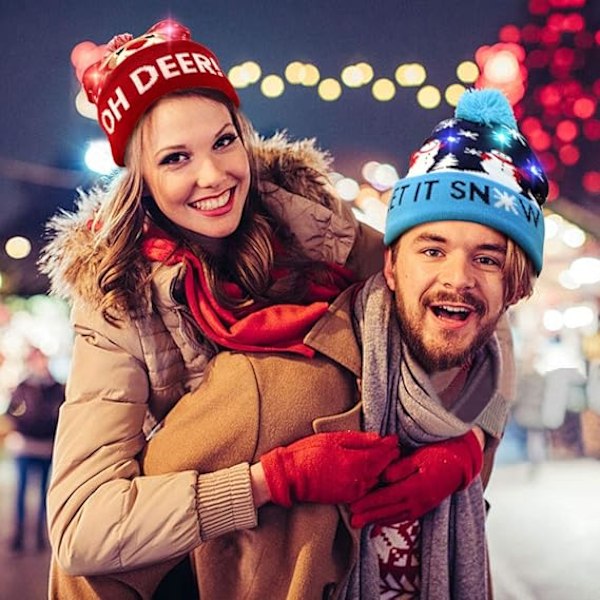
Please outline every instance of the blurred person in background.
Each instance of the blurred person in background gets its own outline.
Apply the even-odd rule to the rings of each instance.
[[[17,485],[15,519],[15,529],[10,548],[17,553],[24,549],[27,526],[27,496],[31,477],[37,476],[39,480],[39,494],[36,527],[36,543],[39,551],[46,547],[46,495],[52,459],[53,443],[58,420],[59,408],[64,400],[64,385],[55,380],[50,371],[48,357],[40,349],[32,347],[25,358],[26,377],[15,389],[11,396],[7,414],[14,429],[6,436],[5,443],[6,449],[14,458],[17,469]]]

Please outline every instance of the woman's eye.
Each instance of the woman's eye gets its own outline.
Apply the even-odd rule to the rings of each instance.
[[[184,161],[187,157],[186,153],[178,152],[173,153],[169,154],[164,157],[160,160],[160,164],[165,165],[176,164]]]
[[[238,135],[234,133],[228,133],[223,135],[218,138],[214,145],[215,149],[226,147],[233,143],[238,139]]]

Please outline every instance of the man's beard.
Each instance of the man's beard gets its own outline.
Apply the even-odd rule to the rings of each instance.
[[[402,298],[397,296],[395,300],[396,310],[400,331],[404,342],[413,356],[428,373],[445,370],[463,365],[473,357],[481,347],[485,345],[493,335],[501,315],[482,322],[477,334],[470,345],[461,349],[456,349],[456,332],[451,330],[440,331],[437,337],[435,346],[426,343],[423,334],[420,317],[408,314]],[[475,307],[480,316],[484,314],[485,308],[482,302],[468,294],[459,296],[436,295],[435,301],[455,301],[467,303]]]

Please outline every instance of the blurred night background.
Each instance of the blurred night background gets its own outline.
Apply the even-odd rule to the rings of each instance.
[[[47,281],[35,268],[47,220],[59,210],[73,211],[78,188],[86,189],[110,173],[113,167],[102,162],[102,132],[95,121],[83,115],[70,53],[82,41],[104,44],[119,32],[140,35],[161,19],[172,17],[190,28],[194,39],[212,49],[238,89],[244,111],[262,136],[285,130],[291,138],[315,138],[318,146],[332,154],[336,188],[361,219],[381,229],[391,185],[406,172],[409,157],[439,121],[452,115],[458,96],[467,87],[493,86],[502,89],[511,100],[521,129],[544,164],[552,185],[545,211],[547,235],[544,271],[532,300],[511,312],[522,391],[499,455],[499,464],[518,471],[497,470],[495,492],[499,511],[490,523],[492,563],[495,549],[498,599],[600,598],[600,488],[587,486],[592,468],[597,483],[600,452],[600,336],[599,332],[600,282],[600,2],[593,0],[361,0],[302,2],[287,0],[239,1],[75,0],[3,0],[0,15],[2,97],[0,117],[0,352],[6,360],[0,367],[0,416],[13,387],[23,375],[23,356],[28,345],[36,345],[49,355],[57,378],[66,379],[71,341],[67,306],[47,296]],[[578,513],[581,520],[564,527],[574,538],[562,538],[563,554],[552,554],[553,544],[543,543],[550,516],[549,496],[562,499],[559,508]],[[37,573],[20,598],[43,598],[47,554],[20,565]],[[0,543],[5,536],[12,511],[10,496],[0,492]],[[0,598],[13,582],[11,564],[0,548]],[[553,396],[549,392],[550,372],[566,369],[569,383]],[[546,390],[544,399],[530,406],[532,377]],[[0,484],[10,489],[12,474],[0,459]],[[540,408],[545,401],[553,405],[552,419]],[[521,537],[518,542],[507,538],[508,532]],[[560,496],[568,488],[572,496]]]

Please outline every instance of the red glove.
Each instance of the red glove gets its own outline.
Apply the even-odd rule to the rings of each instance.
[[[368,433],[357,431],[343,431],[313,434],[286,447],[278,447],[266,453],[260,459],[271,495],[271,502],[289,508],[294,501],[331,504],[351,502],[363,496],[377,483],[382,472],[390,463],[399,457],[398,440],[396,436],[382,437],[375,433]]]
[[[419,448],[410,455],[396,461],[385,470],[382,478],[388,485],[375,489],[362,498],[350,505],[351,517],[351,525],[356,528],[360,528],[367,524],[389,525],[406,521],[414,521],[439,505],[446,497],[459,490],[465,489],[481,470],[483,461],[483,453],[479,442],[473,431],[462,436]]]

